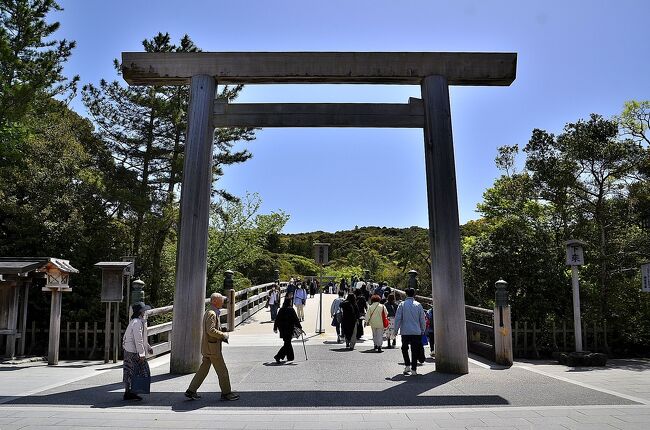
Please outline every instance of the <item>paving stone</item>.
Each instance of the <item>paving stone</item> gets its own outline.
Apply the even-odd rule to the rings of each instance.
[[[564,424],[564,426],[571,430],[612,430],[617,428],[609,424],[579,423],[574,423],[572,424]]]

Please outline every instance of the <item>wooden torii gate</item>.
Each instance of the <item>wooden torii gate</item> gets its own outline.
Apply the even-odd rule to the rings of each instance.
[[[171,361],[171,373],[192,373],[199,367],[201,327],[206,289],[208,223],[212,170],[213,133],[215,127],[381,127],[424,128],[424,137],[432,275],[432,293],[435,304],[436,371],[457,374],[468,373],[468,359],[455,168],[448,85],[508,86],[515,80],[517,53],[380,52],[210,52],[188,53],[139,53],[123,52],[122,57],[123,78],[131,85],[191,85],[181,199],[181,222],[175,287]],[[216,84],[334,83],[345,84],[401,84],[421,86],[422,99],[411,99],[408,104],[228,104],[215,102]]]

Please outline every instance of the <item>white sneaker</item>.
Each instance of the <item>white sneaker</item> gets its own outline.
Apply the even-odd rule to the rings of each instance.
[[[414,369],[411,371],[411,375],[413,376],[417,376],[418,375],[417,370],[418,369]]]
[[[410,366],[405,366],[403,373],[405,375],[409,375],[411,372]]]

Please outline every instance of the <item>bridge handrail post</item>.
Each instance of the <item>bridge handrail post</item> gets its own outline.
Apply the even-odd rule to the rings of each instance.
[[[494,336],[495,358],[496,363],[501,365],[510,366],[513,364],[512,332],[511,325],[511,310],[508,299],[507,282],[503,280],[500,280],[495,283],[496,290],[495,294],[494,323]]]
[[[236,302],[235,295],[235,290],[230,288],[227,292],[228,301],[227,306],[228,311],[227,316],[227,323],[228,331],[230,332],[234,331],[235,327],[235,300]]]

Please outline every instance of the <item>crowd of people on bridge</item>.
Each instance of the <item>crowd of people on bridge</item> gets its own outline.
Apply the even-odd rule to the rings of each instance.
[[[434,357],[433,310],[425,311],[420,303],[415,300],[415,289],[406,288],[404,301],[399,301],[399,296],[384,282],[377,284],[363,282],[352,277],[350,284],[343,278],[340,283],[328,282],[326,291],[337,295],[330,308],[331,324],[336,329],[337,343],[345,343],[350,352],[364,335],[364,328],[369,328],[374,351],[381,352],[386,339],[386,348],[395,348],[397,335],[401,335],[401,349],[405,366],[403,375],[417,375],[417,365],[425,361],[424,345],[429,344],[431,349],[430,355]],[[316,280],[304,281],[291,279],[287,287],[283,299],[278,283],[269,291],[267,303],[274,323],[273,330],[283,339],[283,345],[274,357],[276,363],[292,362],[295,358],[291,340],[303,334],[304,309],[309,296],[313,297],[320,289]],[[203,315],[201,346],[202,362],[185,393],[186,397],[193,400],[201,397],[197,392],[212,366],[217,374],[221,391],[221,400],[232,401],[240,398],[231,388],[228,370],[222,355],[222,343],[228,343],[229,334],[220,327],[220,313],[226,298],[217,292],[210,296],[210,305]],[[123,337],[123,381],[125,385],[124,400],[142,400],[141,393],[148,393],[151,378],[146,356],[153,353],[147,341],[146,311],[151,308],[140,301],[132,306],[133,314]]]
[[[424,345],[429,344],[431,357],[434,355],[433,320],[433,309],[425,311],[421,304],[415,300],[415,290],[411,288],[407,289],[404,301],[400,301],[398,295],[384,282],[373,284],[352,278],[349,285],[344,277],[340,283],[328,282],[326,292],[337,294],[330,307],[331,325],[336,329],[337,343],[345,342],[346,348],[353,351],[357,342],[365,336],[364,329],[369,329],[372,338],[374,351],[382,352],[386,340],[386,348],[395,348],[397,335],[401,335],[403,356],[405,365],[404,375],[417,375],[417,364],[425,361]],[[277,306],[280,302],[281,292],[279,285],[275,286],[269,294],[268,304],[271,308],[271,319],[274,323],[274,330],[283,340],[283,346],[273,358],[280,364],[286,357],[287,362],[293,361],[295,356],[290,340],[301,332],[304,319],[304,308],[307,302],[307,296],[312,297],[319,291],[319,284],[314,278],[309,282],[291,278],[287,286],[284,301],[280,312],[276,312]]]

